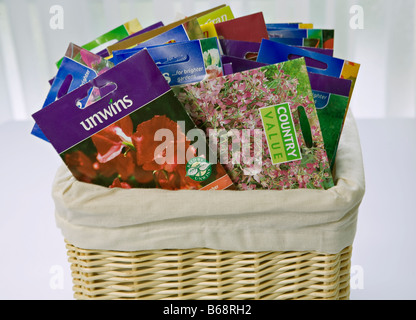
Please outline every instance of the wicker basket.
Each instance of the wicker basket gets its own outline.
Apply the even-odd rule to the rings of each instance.
[[[138,299],[149,300],[172,299],[249,300],[329,299],[336,300],[349,300],[350,265],[352,248],[348,247],[337,254],[323,254],[312,252],[239,252],[204,249],[137,251],[133,252],[92,250],[81,249],[67,243],[67,247],[74,285],[74,298],[79,299]]]

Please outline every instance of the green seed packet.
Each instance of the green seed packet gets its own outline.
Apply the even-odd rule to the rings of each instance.
[[[332,169],[334,165],[339,142],[341,135],[345,118],[350,100],[350,92],[352,84],[351,80],[333,77],[312,73],[310,71],[309,76],[318,116],[329,161]]]

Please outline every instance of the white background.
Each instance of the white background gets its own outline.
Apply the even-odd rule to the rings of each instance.
[[[62,236],[54,221],[54,207],[51,195],[52,180],[61,160],[50,145],[30,135],[33,124],[30,115],[42,106],[48,89],[48,81],[57,72],[54,62],[62,56],[69,42],[81,45],[133,18],[138,18],[144,28],[160,20],[166,24],[183,15],[190,15],[222,3],[229,3],[236,17],[262,10],[267,22],[287,22],[300,21],[314,23],[315,27],[335,29],[335,56],[362,64],[351,106],[357,121],[361,138],[367,186],[366,194],[360,209],[357,234],[354,242],[351,299],[416,299],[416,281],[413,276],[414,254],[416,248],[414,196],[416,146],[415,60],[416,2],[412,0],[364,0],[358,1],[308,0],[212,1],[128,1],[94,0],[56,1],[0,0],[0,167],[2,171],[0,182],[0,271],[3,276],[0,282],[0,299],[72,299],[71,277]],[[51,30],[49,8],[54,5],[61,5],[64,10],[64,29]],[[350,22],[355,16],[349,11],[353,5],[361,5],[364,15],[364,29],[351,28]]]

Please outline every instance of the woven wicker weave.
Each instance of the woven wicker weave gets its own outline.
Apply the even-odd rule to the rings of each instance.
[[[265,300],[282,299],[325,299],[342,300],[349,299],[350,264],[352,251],[350,246],[337,254],[321,254],[313,252],[243,252],[221,251],[208,249],[139,251],[135,252],[84,250],[67,243],[68,256],[71,267],[74,286],[74,298],[79,299],[194,299],[226,300],[259,299]]]

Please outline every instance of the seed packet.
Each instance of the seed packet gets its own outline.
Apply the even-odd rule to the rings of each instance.
[[[188,41],[190,40],[186,31],[183,25],[180,25],[156,36],[131,48],[122,50],[113,51],[112,56],[109,60],[116,64],[124,60],[134,54],[140,51],[144,48],[149,48],[147,47],[171,43]]]
[[[264,38],[269,39],[267,31],[266,26],[262,12],[252,14],[236,18],[231,20],[218,23],[215,24],[215,28],[219,38],[224,39],[236,40],[252,42],[256,42],[260,43]]]
[[[209,149],[204,141],[204,133],[197,129],[185,110],[178,100],[146,49],[145,49],[32,115],[36,122],[48,138],[55,149],[77,180],[106,187],[137,188],[160,188],[172,190],[186,189],[205,190],[234,188],[222,165],[208,162]],[[92,88],[98,88],[102,92],[107,91],[97,101],[82,110],[76,106],[78,100],[83,99]],[[191,145],[192,139],[197,141]]]
[[[312,23],[302,23],[296,22],[298,23],[266,23],[266,27],[268,31],[270,30],[289,29],[313,29],[314,27]]]
[[[317,114],[304,58],[294,60],[237,73],[194,84],[181,86],[177,96],[198,126],[206,131],[207,135],[223,130],[226,137],[232,137],[232,146],[219,151],[219,161],[223,164],[238,190],[271,189],[279,190],[304,188],[317,189],[327,189],[334,185]],[[306,141],[302,132],[310,130],[312,141]],[[306,117],[308,121],[300,121]]]
[[[350,98],[349,98],[352,82],[351,80],[338,78],[312,73],[308,73],[319,120],[327,154],[331,169],[333,169],[337,151],[343,127],[344,120],[347,112]]]
[[[352,81],[350,96],[351,98],[356,80],[359,72],[360,64],[311,51],[271,41],[272,40],[263,40],[261,44],[257,59],[257,61],[269,64],[278,63],[292,59],[296,59],[300,57],[304,57],[309,72],[345,79],[348,79]]]
[[[224,75],[245,71],[247,70],[259,68],[268,65],[266,64],[255,61],[245,59],[231,56],[221,55],[221,59],[223,66],[224,71]],[[225,69],[224,67],[225,65],[229,66]]]
[[[196,18],[192,19],[190,19],[183,23],[183,25],[188,35],[190,40],[195,40],[204,38],[204,34]]]
[[[198,18],[197,20],[200,26],[205,38],[217,37],[218,35],[215,28],[216,23],[222,22],[234,19],[234,16],[230,7],[226,6],[221,8],[203,16]]]
[[[142,29],[142,27],[140,23],[137,19],[133,19],[118,27],[100,36],[86,44],[81,47],[85,49],[94,53],[98,52],[110,45],[117,42]],[[56,64],[58,68],[62,62],[61,58]]]
[[[164,23],[161,21],[158,22],[153,24],[130,35],[123,39],[128,39],[132,37],[137,36],[139,35],[147,32],[164,26]],[[96,54],[104,58],[108,58],[110,56],[106,48],[104,48],[104,49]]]
[[[310,47],[296,46],[302,49],[308,50],[314,52],[326,55],[333,57],[334,55],[334,50],[332,49],[317,48],[313,47]]]
[[[146,47],[149,53],[171,87],[188,83],[193,83],[223,75],[222,65],[220,57],[220,52],[217,38],[194,40],[183,42],[173,43],[157,46]],[[133,49],[113,51],[113,61],[117,64],[132,56],[142,49],[133,50]]]
[[[218,35],[216,31],[214,23],[210,22],[200,26],[201,28],[202,33],[203,31],[204,38],[218,37]]]
[[[223,55],[236,57],[256,61],[257,57],[260,47],[260,43],[244,41],[233,40],[223,39],[219,39]],[[327,55],[333,56],[333,49],[325,49],[309,47],[300,47],[300,48]]]
[[[109,59],[112,59],[114,51],[127,50],[127,49],[142,48],[151,45],[157,45],[174,42],[205,38],[204,35],[195,18],[180,25],[174,26],[175,27],[166,26],[132,37],[108,47],[107,50],[109,53]]]
[[[341,128],[336,130],[341,134],[352,96],[356,80],[359,72],[360,64],[337,58],[315,52],[270,41],[271,40],[264,40],[261,45],[258,56],[257,61],[270,64],[304,57],[307,66],[308,72],[321,75],[343,79],[350,80],[351,82],[347,105],[345,112],[340,112],[344,117]],[[332,167],[334,163],[335,155],[333,152],[331,162]],[[329,112],[329,107],[327,110],[318,112],[318,114]],[[337,152],[329,145],[330,151]],[[328,90],[335,90],[332,86]],[[331,91],[326,93],[332,93]],[[340,98],[339,100],[344,100]]]
[[[321,40],[312,38],[313,39],[303,38],[279,38],[275,37],[277,38],[268,38],[272,41],[292,46],[303,47],[319,48],[320,46],[320,41]]]
[[[203,16],[198,18],[197,20],[200,26],[205,38],[217,37],[218,35],[215,28],[215,24],[217,23],[234,19],[234,16],[230,7],[226,6],[221,8]]]
[[[131,48],[160,34],[180,25],[183,25],[188,34],[189,38],[192,40],[199,39],[204,37],[203,33],[197,20],[197,18],[219,9],[225,6],[224,4],[190,16],[154,30],[126,39],[107,47],[107,51],[111,57],[113,51],[126,49]]]
[[[51,83],[51,87],[42,108],[43,108],[70,92],[77,88],[113,67],[113,63],[101,57],[90,52],[85,49],[74,44],[70,43],[58,71],[56,76]],[[84,108],[93,102],[98,94],[96,91],[91,91],[87,99],[78,102],[78,107]],[[47,138],[43,133],[37,124],[35,124],[31,133],[36,136],[48,142]]]
[[[256,42],[243,41],[239,40],[219,39],[220,43],[223,53],[223,55],[230,56],[256,61],[258,52],[260,48],[260,43]]]
[[[322,48],[325,49],[334,49],[334,44],[335,30],[331,29],[322,29]]]
[[[328,49],[334,49],[334,30],[330,29],[276,29],[272,30],[268,30],[269,39],[275,41],[291,45],[314,47]]]
[[[176,27],[175,27],[152,38],[135,46],[134,48],[141,48],[169,43],[178,42],[189,41],[190,39],[184,26],[185,25],[180,25]]]
[[[225,6],[221,8],[204,15],[196,19],[201,26],[210,23],[216,24],[217,23],[226,21],[234,19],[234,15],[230,7],[231,6]]]
[[[341,135],[344,120],[348,108],[349,100],[349,95],[351,87],[351,80],[337,78],[308,72],[316,109],[320,124],[323,138],[329,162],[332,170],[334,165],[336,153]],[[267,64],[234,57],[222,56],[223,65],[231,65],[224,72],[225,75],[262,67],[267,65]],[[311,140],[309,132],[305,130],[305,140]]]

